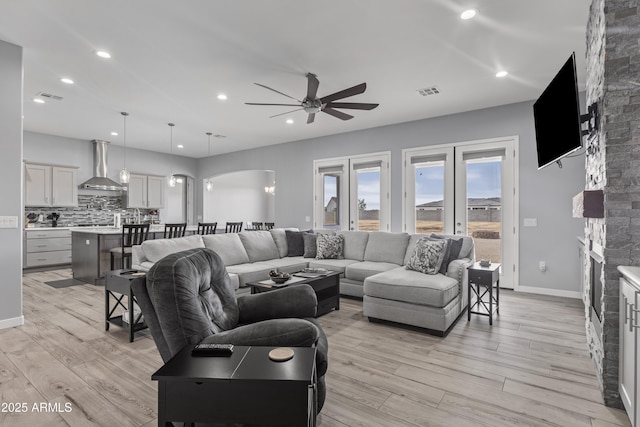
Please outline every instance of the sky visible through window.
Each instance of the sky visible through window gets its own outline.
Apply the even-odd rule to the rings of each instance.
[[[468,198],[480,198],[501,197],[501,161],[491,161],[489,162],[469,162],[467,166]],[[444,196],[444,166],[416,166],[416,205],[430,202],[443,200]],[[364,198],[368,210],[380,209],[380,171],[375,171],[358,172],[358,198]],[[335,180],[325,180],[325,207],[332,196],[336,194]]]

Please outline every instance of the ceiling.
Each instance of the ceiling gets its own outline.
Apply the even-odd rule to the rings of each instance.
[[[536,99],[569,56],[575,50],[580,86],[584,90],[585,31],[590,0],[327,0],[316,2],[301,0],[172,1],[166,0],[64,0],[3,1],[0,17],[0,39],[24,47],[24,130],[87,140],[103,139],[123,145],[123,119],[119,112],[128,111],[126,146],[199,158],[212,155]],[[318,75],[320,97],[366,81],[366,92],[343,101],[380,103],[374,111],[346,110],[356,116],[347,122],[325,114],[317,114],[314,124],[306,125],[306,113],[299,111],[273,118],[268,117],[289,111],[292,107],[248,106],[244,102],[289,103],[290,99],[253,84],[258,82],[301,100],[306,95],[306,73]],[[62,101],[47,99],[45,105],[32,102],[40,91],[63,97]],[[460,20],[460,12],[473,7],[480,13],[471,20]],[[416,90],[436,86],[438,95],[422,96]],[[112,59],[101,59],[94,53],[101,49],[109,51]],[[73,86],[60,83],[61,76],[75,80]],[[502,79],[494,76],[502,68],[510,73]],[[206,131],[225,138],[211,138],[210,151],[207,136]],[[172,148],[168,123],[174,122]],[[225,102],[216,98],[221,92],[229,96]]]

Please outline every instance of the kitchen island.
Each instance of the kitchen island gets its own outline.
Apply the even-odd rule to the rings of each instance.
[[[89,283],[96,284],[103,284],[104,277],[106,272],[111,270],[110,261],[110,250],[116,247],[120,247],[122,238],[122,228],[103,226],[105,227],[75,227],[71,228],[72,240],[72,264],[73,278],[79,280]],[[164,230],[164,225],[159,224],[150,226],[148,239],[154,239],[163,238]],[[185,235],[193,235],[197,230],[197,226],[188,226]],[[115,267],[119,268],[119,264]]]

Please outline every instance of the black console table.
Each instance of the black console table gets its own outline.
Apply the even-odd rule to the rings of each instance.
[[[131,288],[131,281],[136,278],[145,274],[136,272],[132,270],[115,270],[106,272],[105,287],[105,330],[108,331],[111,323],[129,330],[129,341],[134,342],[134,332],[147,328],[147,325],[141,321],[142,315],[134,316],[134,303],[137,302]],[[119,306],[128,311],[127,323],[122,315],[114,317],[114,313]],[[113,308],[110,307],[110,298],[113,297],[115,301]],[[127,297],[127,306],[122,302],[125,296]]]
[[[158,426],[167,427],[173,421],[189,423],[195,422],[238,423],[301,426],[316,426],[317,401],[315,361],[316,349],[294,347],[294,358],[284,362],[272,362],[267,355],[274,347],[250,347],[236,346],[231,356],[205,357],[190,356],[194,345],[187,345],[151,377],[158,382]]]
[[[490,325],[492,325],[493,313],[499,313],[499,273],[500,263],[492,263],[487,267],[482,266],[477,262],[468,268],[468,320],[471,320],[471,314],[476,314],[488,316]],[[472,305],[472,294],[474,297],[474,301]],[[493,292],[494,288],[496,292]]]

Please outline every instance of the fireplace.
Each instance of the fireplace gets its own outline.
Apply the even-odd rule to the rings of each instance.
[[[591,249],[589,252],[589,283],[590,305],[590,319],[598,335],[602,334],[602,306],[603,286],[601,278],[602,276],[602,266],[604,258],[602,254],[602,248],[598,245],[592,242],[591,245]]]

